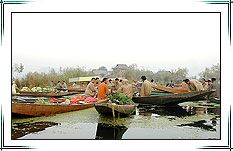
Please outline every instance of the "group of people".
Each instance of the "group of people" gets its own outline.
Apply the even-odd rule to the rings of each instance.
[[[185,79],[184,82],[186,83],[189,90],[190,91],[194,91],[209,90],[213,89],[217,90],[213,93],[209,95],[209,97],[220,98],[220,84],[216,82],[216,78],[210,78],[212,79],[207,81],[204,79],[202,79],[202,83],[197,80],[193,80]]]
[[[135,91],[134,87],[137,87],[137,91],[139,92],[140,96],[150,96],[151,92],[152,84],[148,81],[146,80],[146,76],[142,76],[141,78],[143,82],[141,86],[137,84],[137,81],[133,81],[133,83],[131,84],[129,84],[127,79],[124,79],[120,80],[117,78],[114,80],[106,78],[105,79],[104,77],[102,82],[100,82],[99,78],[92,78],[90,83],[87,86],[85,93],[85,97],[93,97],[97,96],[97,98],[105,98],[110,94],[114,95],[114,94],[118,93],[122,93],[132,98],[136,90]]]
[[[67,86],[65,81],[64,80],[61,84],[61,81],[58,81],[55,87],[57,89],[67,89]],[[50,87],[53,88],[54,87],[53,82],[52,80],[50,83]]]
[[[123,79],[121,80],[117,78],[114,79],[114,80],[106,78],[103,78],[102,83],[99,78],[92,78],[90,83],[87,86],[85,93],[85,97],[93,97],[97,96],[99,98],[105,98],[110,94],[115,95],[113,94],[119,93],[123,93],[128,96],[132,98],[135,93],[135,92],[139,92],[140,97],[141,96],[150,96],[151,93],[154,80],[150,82],[146,79],[146,75],[141,77],[142,82],[140,85],[135,79],[132,84],[129,84],[127,79]],[[211,97],[220,98],[220,84],[216,82],[216,78],[212,78],[212,79],[207,81],[203,77],[202,82],[202,83],[197,80],[193,79],[193,80],[186,79],[181,83],[181,87],[179,88],[188,88],[190,92],[191,91],[197,91],[214,89],[217,90],[208,97]],[[67,89],[67,86],[65,81],[61,82],[62,81],[58,81],[56,87],[54,88],[59,89]],[[166,85],[166,86],[174,88],[174,83],[171,81],[170,83]],[[50,87],[53,87],[53,81],[50,82]]]

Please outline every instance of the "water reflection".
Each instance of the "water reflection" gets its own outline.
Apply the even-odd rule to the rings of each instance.
[[[137,107],[139,115],[148,116],[158,115],[161,116],[174,116],[181,117],[193,115],[191,113],[186,111],[186,110],[179,106],[178,105],[174,106],[168,106],[164,107],[166,106],[153,107],[149,105],[140,105]]]
[[[62,133],[64,132],[68,138],[86,139],[102,139],[106,140],[125,139],[176,139],[190,139],[195,138],[201,139],[216,138],[216,139],[220,137],[220,106],[211,103],[195,102],[187,102],[173,106],[165,106],[137,105],[136,114],[125,117],[117,117],[114,119],[110,116],[105,116],[96,112],[94,108],[73,112],[55,115],[54,116],[31,118],[22,117],[22,119],[18,117],[13,116],[12,135],[12,139],[21,138],[35,138],[39,137],[48,138],[57,138],[58,136],[63,137]],[[44,130],[43,135],[35,133]],[[50,129],[45,129],[48,127],[53,127],[51,133]],[[59,123],[63,124],[60,126],[55,126]],[[68,131],[63,129],[69,127]],[[23,137],[22,136],[29,134],[29,136]],[[42,122],[46,120],[51,122]],[[93,125],[89,127],[85,125]],[[67,118],[69,122],[67,123]]]
[[[180,118],[182,117],[194,115],[196,114],[199,115],[209,114],[220,115],[220,106],[216,106],[207,104],[200,104],[192,105],[185,104],[187,105],[182,105],[164,106],[160,106],[142,105],[138,105],[137,108],[137,115],[148,116],[158,115],[161,116],[175,116]]]
[[[118,139],[122,139],[123,134],[127,131],[128,128],[125,126],[115,126],[110,124],[98,123],[96,135],[95,139],[102,139],[107,140]]]
[[[187,126],[192,127],[196,127],[209,131],[216,131],[216,129],[214,127],[216,126],[217,122],[215,118],[213,119],[211,119],[211,123],[207,123],[209,122],[205,120],[203,120],[191,123],[185,124],[181,124],[176,126],[182,127]]]
[[[59,124],[57,123],[44,121],[42,122],[36,122],[32,123],[30,122],[14,123],[14,125],[12,127],[12,139],[16,139],[31,133],[42,131],[49,127],[51,127]]]

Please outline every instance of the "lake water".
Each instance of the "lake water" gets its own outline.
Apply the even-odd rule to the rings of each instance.
[[[93,108],[49,116],[37,117],[19,117],[13,116],[12,121],[12,139],[220,139],[220,104],[211,103],[204,101],[191,102],[187,102],[174,106],[162,106],[138,105],[135,114],[128,117],[112,119],[112,117],[101,115]]]

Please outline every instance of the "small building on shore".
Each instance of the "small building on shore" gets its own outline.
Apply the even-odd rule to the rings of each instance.
[[[129,67],[125,64],[117,64],[116,67],[112,68],[113,70],[114,75],[118,76],[116,77],[122,77],[120,78],[125,77],[125,73],[128,68]]]

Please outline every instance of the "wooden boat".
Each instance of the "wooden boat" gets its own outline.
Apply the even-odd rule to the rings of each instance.
[[[166,91],[156,90],[152,90],[152,92],[157,93],[164,93]]]
[[[209,98],[208,100],[211,102],[215,103],[220,104],[221,102],[219,98]]]
[[[136,108],[136,105],[116,105],[105,103],[98,103],[100,104],[95,104],[95,108],[97,111],[98,112],[101,114],[105,114],[113,116],[118,116],[120,113],[120,116],[126,116],[131,114],[135,112]]]
[[[172,93],[184,93],[188,92],[188,88],[183,89],[179,88],[175,88],[163,87],[153,86],[153,88],[154,88],[161,91]]]
[[[42,92],[37,93],[33,92],[34,93],[20,93],[12,94],[12,96],[27,96],[42,97],[60,97],[70,95],[80,93],[78,92],[67,92],[53,93],[40,93]]]
[[[187,101],[197,101],[203,99],[203,97],[212,93],[216,91],[214,90],[204,90],[202,91],[198,91],[200,92],[194,91],[196,92],[179,93],[166,95],[148,96],[140,97],[133,97],[133,101],[136,103],[148,104],[157,105],[175,104],[176,104]]]
[[[174,84],[175,87],[181,87],[181,84]]]
[[[85,92],[86,88],[87,87],[80,87],[78,88],[69,88],[67,89],[69,93],[70,92],[76,92],[74,91],[81,92]]]
[[[17,103],[13,103],[12,101],[12,113],[17,114],[27,115],[34,116],[45,116],[50,115],[57,114],[74,111],[80,110],[88,108],[94,107],[94,103],[90,104],[73,104],[57,105],[53,105],[39,104],[35,104]],[[105,103],[109,100],[107,99],[103,100],[99,100],[96,104],[101,103]]]

